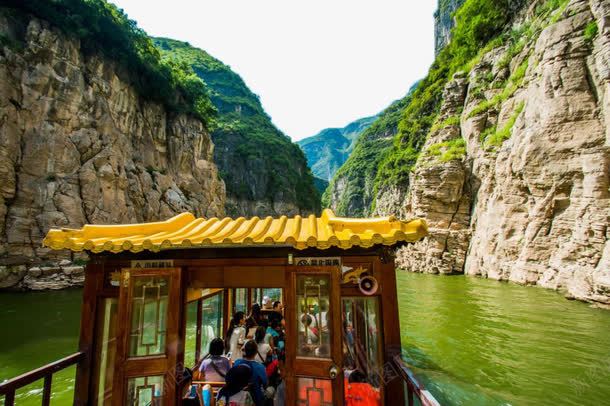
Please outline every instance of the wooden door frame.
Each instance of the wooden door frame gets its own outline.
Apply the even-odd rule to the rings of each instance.
[[[286,351],[288,355],[286,359],[286,405],[296,404],[297,377],[309,377],[323,379],[329,379],[329,369],[331,365],[337,366],[338,376],[331,381],[333,389],[333,405],[344,405],[344,400],[342,350],[342,337],[343,331],[342,326],[340,269],[335,266],[290,266],[286,268],[288,278],[285,292],[285,313],[287,329],[287,336]],[[330,360],[305,357],[297,357],[298,326],[297,315],[299,311],[296,307],[297,275],[329,275],[331,283],[329,294],[329,313],[332,321],[331,342],[331,356]],[[306,375],[297,371],[296,359],[298,358],[299,368],[304,369],[310,368],[312,375]]]
[[[84,285],[82,296],[81,317],[79,339],[79,350],[86,353],[85,359],[76,366],[75,386],[73,404],[79,406],[88,404],[91,398],[90,393],[92,389],[96,387],[96,382],[92,381],[96,375],[91,373],[96,364],[95,342],[97,338],[96,334],[98,297],[98,293],[102,290],[104,281],[104,265],[98,261],[92,261],[86,266]]]
[[[180,338],[183,334],[183,287],[181,281],[182,268],[147,268],[143,269],[123,268],[121,274],[118,311],[117,350],[115,361],[115,370],[112,405],[117,406],[124,404],[127,380],[132,377],[155,376],[163,375],[163,394],[164,404],[173,404],[177,398],[177,385],[176,372],[179,372],[178,363],[182,362],[184,345]],[[129,333],[131,324],[132,306],[132,285],[134,276],[140,277],[153,276],[168,276],[169,281],[166,329],[165,354],[139,357],[130,359],[127,354],[129,346]]]

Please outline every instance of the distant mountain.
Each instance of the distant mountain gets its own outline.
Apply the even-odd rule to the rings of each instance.
[[[374,199],[374,182],[379,165],[387,154],[392,145],[392,141],[398,130],[398,125],[404,109],[411,101],[413,92],[419,82],[416,82],[405,97],[394,102],[377,116],[372,124],[363,131],[354,144],[353,150],[345,162],[335,173],[322,197],[322,206],[333,209],[338,215],[347,215],[355,217],[363,217],[371,215],[371,206]]]
[[[373,116],[359,119],[342,128],[331,128],[325,129],[313,136],[309,137],[297,142],[305,154],[310,168],[315,177],[328,181],[330,181],[336,172],[343,164],[347,159],[352,151],[359,136],[365,130],[374,122],[377,117]]]
[[[211,101],[218,111],[217,125],[211,135],[214,143],[214,160],[226,185],[226,213],[232,216],[253,216],[306,214],[320,211],[320,195],[317,191],[303,152],[288,137],[275,127],[261,105],[258,97],[249,89],[240,76],[229,67],[203,50],[196,48],[185,42],[164,38],[154,38],[154,42],[160,51],[163,58],[178,64],[187,63],[209,88]]]

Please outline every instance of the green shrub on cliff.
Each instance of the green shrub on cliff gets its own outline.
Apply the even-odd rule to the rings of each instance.
[[[512,134],[512,130],[515,124],[517,119],[523,111],[525,106],[525,102],[521,102],[515,109],[513,113],[502,128],[498,130],[495,126],[489,132],[485,132],[483,138],[484,147],[489,150],[501,146],[504,141],[510,138]]]
[[[500,34],[511,17],[511,2],[507,0],[492,1],[488,0],[467,0],[455,15],[456,25],[452,31],[452,40],[438,55],[427,76],[414,92],[411,103],[405,108],[393,146],[382,163],[375,182],[377,188],[385,184],[407,184],[410,171],[414,168],[417,157],[436,118],[442,99],[442,92],[449,79],[457,72],[464,69],[471,60],[475,59],[491,40]]]
[[[503,90],[490,99],[484,101],[472,109],[468,115],[468,119],[488,111],[491,108],[499,108],[501,104],[513,96],[518,89],[522,86],[529,63],[529,59],[525,59],[522,64],[518,67],[503,85]]]
[[[584,37],[586,42],[591,43],[592,43],[594,39],[598,34],[599,29],[596,21],[592,21],[590,22],[589,22],[584,31]]]
[[[159,53],[147,34],[114,5],[103,0],[7,0],[2,5],[47,21],[67,34],[79,40],[83,52],[87,54],[101,53],[122,67],[128,78],[140,95],[146,99],[160,103],[171,111],[190,113],[201,119],[208,126],[215,113],[205,85],[186,64],[179,64],[162,61]]]
[[[443,129],[452,126],[459,126],[460,124],[460,116],[461,115],[458,114],[451,116],[440,122],[436,121],[430,129],[430,133],[432,133]]]
[[[436,157],[439,163],[444,163],[449,162],[449,161],[462,159],[466,154],[466,149],[465,140],[462,138],[457,138],[452,140],[434,144],[427,148],[426,153],[430,156]]]

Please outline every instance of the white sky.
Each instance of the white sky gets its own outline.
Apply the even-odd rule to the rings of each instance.
[[[302,139],[328,127],[341,127],[356,119],[378,113],[394,100],[404,96],[412,83],[425,76],[434,56],[433,31],[433,14],[438,0],[311,0],[307,1],[281,0],[111,0],[149,34],[182,40],[205,50],[231,67],[261,99],[262,104],[276,125],[294,140]]]

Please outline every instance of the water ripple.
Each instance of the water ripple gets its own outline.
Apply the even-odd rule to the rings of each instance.
[[[567,301],[557,293],[534,287],[525,287],[488,280],[461,276],[449,277],[398,272],[398,281],[402,339],[405,357],[415,368],[417,373],[443,404],[454,405],[589,405],[608,404],[610,397],[610,311],[592,308],[583,303]]]

